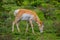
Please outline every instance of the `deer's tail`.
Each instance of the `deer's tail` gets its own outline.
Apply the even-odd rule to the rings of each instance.
[[[17,14],[20,10],[21,9],[18,9],[14,11],[14,16],[18,15]]]

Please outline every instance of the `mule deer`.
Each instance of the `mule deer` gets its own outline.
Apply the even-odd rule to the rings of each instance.
[[[19,26],[18,25],[20,20],[25,20],[29,22],[31,26],[33,34],[34,32],[33,26],[32,22],[34,21],[38,24],[40,32],[43,33],[43,26],[44,28],[42,21],[41,21],[36,13],[37,12],[31,11],[33,10],[23,9],[18,9],[14,11],[15,19],[13,22],[12,27],[12,33],[14,30],[14,25],[16,24],[18,32],[20,32]],[[26,33],[28,30],[28,24],[27,22]]]

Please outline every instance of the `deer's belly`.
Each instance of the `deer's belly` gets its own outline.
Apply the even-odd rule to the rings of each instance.
[[[33,19],[33,15],[27,14],[23,14],[21,18],[21,20],[26,20]]]

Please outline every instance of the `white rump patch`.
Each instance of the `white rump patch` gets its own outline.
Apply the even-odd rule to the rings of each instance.
[[[19,9],[18,9],[14,11],[14,15],[16,16],[16,14],[21,10]]]

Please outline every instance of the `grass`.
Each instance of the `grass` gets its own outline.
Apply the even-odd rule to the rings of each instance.
[[[19,7],[14,8],[16,7],[12,7],[12,12],[11,10],[10,15],[11,19],[5,20],[7,21],[3,20],[5,22],[1,22],[0,27],[0,40],[60,40],[60,36],[57,36],[55,32],[56,32],[56,28],[55,30],[56,26],[55,27],[54,29],[53,22],[55,21],[49,20],[45,20],[41,11],[38,11],[38,9],[34,9],[36,12],[37,10],[37,13],[39,17],[40,19],[41,17],[41,19],[44,23],[44,33],[42,35],[39,31],[39,29],[36,23],[34,23],[34,27],[35,35],[33,34],[30,26],[29,27],[28,31],[29,32],[25,33],[26,26],[26,22],[24,20],[23,22],[21,21],[19,26],[21,31],[22,32],[17,32],[16,25],[15,28],[14,32],[11,32],[12,22],[12,20],[14,20],[13,14],[12,14],[14,9],[17,9]],[[60,16],[58,17],[57,15],[58,20],[60,20],[59,18]]]
[[[8,37],[12,36],[13,37],[9,40],[19,40],[17,39],[22,40],[58,40],[60,39],[56,37],[55,33],[45,33],[41,34],[38,32],[37,31],[35,36],[34,34],[28,32],[28,33],[25,34],[24,32],[18,33],[19,32],[15,33],[10,33],[12,34]],[[6,34],[4,35],[8,35],[10,34]],[[3,40],[5,38],[4,36]],[[7,36],[6,38],[8,38]]]
[[[21,32],[17,32],[16,26],[15,26],[15,31],[14,32],[11,32],[11,26],[9,28],[8,27],[4,27],[4,29],[3,28],[1,28],[2,29],[2,32],[0,32],[0,36],[1,38],[0,39],[3,39],[3,40],[60,40],[60,37],[58,37],[56,36],[56,33],[54,33],[54,31],[55,29],[53,29],[52,24],[53,21],[50,20],[49,21],[45,21],[44,33],[43,34],[40,33],[38,27],[36,23],[33,23],[36,24],[36,25],[34,25],[35,34],[33,34],[30,26],[29,29],[27,33],[25,33],[25,29],[26,29],[26,22],[24,21],[23,22],[22,21],[20,22],[20,30],[21,30]],[[7,38],[9,38],[7,39]],[[24,23],[23,23],[24,22]],[[47,25],[46,24],[47,24]],[[1,36],[2,36],[2,37]]]

